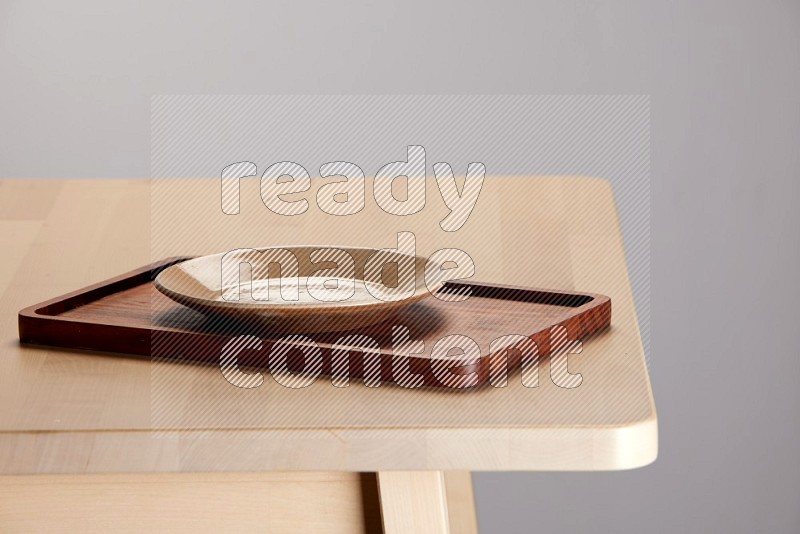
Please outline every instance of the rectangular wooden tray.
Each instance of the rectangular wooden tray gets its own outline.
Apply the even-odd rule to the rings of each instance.
[[[155,289],[152,280],[162,269],[188,258],[170,258],[25,309],[19,313],[19,336],[22,343],[144,356],[157,359],[218,364],[223,347],[237,335],[256,335],[262,342],[262,349],[243,352],[238,359],[241,367],[267,369],[271,345],[282,336],[253,330],[254,326],[215,326],[214,320],[170,300]],[[331,374],[332,348],[346,334],[363,334],[376,340],[381,348],[380,380],[395,382],[392,355],[392,325],[404,326],[409,329],[411,339],[424,341],[424,353],[409,357],[410,372],[424,376],[424,386],[444,386],[432,369],[430,353],[437,340],[456,333],[472,338],[481,348],[481,356],[476,364],[457,368],[457,374],[477,373],[479,385],[489,379],[489,345],[494,339],[511,334],[527,336],[536,343],[539,358],[547,357],[551,348],[551,328],[557,325],[565,326],[568,340],[582,340],[609,326],[611,317],[611,303],[608,297],[596,294],[534,289],[470,282],[450,282],[440,291],[457,291],[469,286],[473,295],[464,302],[446,302],[432,297],[404,309],[390,321],[350,332],[307,334],[321,348],[323,359],[322,374]],[[354,345],[350,354],[349,377],[364,377],[364,361],[360,348]],[[301,371],[305,362],[301,350],[289,352],[288,366],[291,371]],[[519,367],[521,350],[506,351],[509,374]]]

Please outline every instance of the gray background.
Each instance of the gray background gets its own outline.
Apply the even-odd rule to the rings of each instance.
[[[112,4],[99,1],[48,2],[0,0],[0,175],[28,177],[143,176],[149,175],[150,95],[169,93],[524,93],[651,94],[652,141],[652,326],[651,369],[660,421],[660,459],[648,468],[622,473],[482,473],[475,476],[480,525],[487,532],[800,532],[800,392],[800,359],[791,335],[797,317],[798,193],[800,178],[800,3],[723,1],[635,2],[395,2],[173,2]]]

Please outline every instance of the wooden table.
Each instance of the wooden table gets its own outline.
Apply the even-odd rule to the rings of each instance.
[[[273,527],[277,530],[423,532],[476,531],[470,470],[617,470],[647,465],[657,456],[657,419],[635,313],[612,189],[603,179],[561,177],[488,178],[470,220],[459,232],[444,233],[437,224],[448,213],[432,179],[425,209],[412,216],[398,217],[383,213],[369,196],[363,213],[337,218],[321,212],[312,199],[307,214],[283,218],[268,211],[258,198],[258,180],[243,180],[235,232],[220,222],[218,179],[150,183],[145,180],[3,180],[0,184],[0,240],[4,261],[0,263],[0,532],[41,530],[211,531]],[[304,390],[288,390],[270,380],[248,397],[233,393],[216,367],[185,365],[172,374],[176,384],[168,403],[152,398],[158,371],[149,361],[112,355],[19,346],[16,313],[24,307],[135,268],[165,256],[200,254],[253,245],[334,243],[378,247],[394,246],[399,230],[414,231],[419,255],[455,245],[471,255],[476,265],[475,280],[602,293],[613,299],[612,328],[583,343],[583,352],[569,357],[570,372],[583,375],[581,387],[562,390],[547,379],[547,362],[543,362],[540,388],[525,388],[513,374],[507,387],[463,392],[406,389],[392,385],[372,390],[355,381],[347,389],[335,388],[323,378]],[[151,219],[151,210],[162,214],[167,200],[171,202],[169,221]]]

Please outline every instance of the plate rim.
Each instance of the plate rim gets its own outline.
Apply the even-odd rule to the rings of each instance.
[[[315,312],[329,314],[362,311],[367,308],[380,306],[385,309],[410,305],[425,298],[432,296],[445,285],[446,280],[438,280],[431,290],[425,282],[422,289],[416,289],[419,274],[415,273],[415,294],[403,299],[386,301],[378,299],[364,302],[324,301],[311,304],[288,304],[284,301],[220,301],[206,299],[176,291],[163,283],[163,279],[168,271],[175,269],[188,262],[200,261],[217,256],[221,257],[230,251],[192,257],[174,264],[160,271],[152,281],[158,291],[174,301],[189,307],[225,311],[258,312],[266,314],[271,312],[282,315],[290,315],[303,313],[308,314]],[[370,251],[374,253],[386,249],[361,246],[339,245],[270,245],[272,246],[255,247],[251,250],[260,251],[274,249],[332,249]],[[415,270],[421,262],[426,265],[433,260],[429,257],[395,251],[398,255],[415,258]],[[354,280],[363,282],[363,277]],[[309,277],[297,276],[301,279]]]

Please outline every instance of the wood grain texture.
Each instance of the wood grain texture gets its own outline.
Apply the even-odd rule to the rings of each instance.
[[[178,533],[267,532],[373,533],[382,531],[375,476],[352,473],[276,473],[242,474],[76,475],[0,476],[0,532],[8,533],[51,532],[100,533],[115,532],[130,533],[149,532]]]
[[[263,341],[263,350],[241,355],[239,366],[268,370],[268,355],[282,334],[260,325],[225,322],[220,326],[218,321],[170,300],[156,290],[151,281],[164,269],[177,263],[175,259],[167,259],[77,291],[22,310],[19,316],[20,342],[73,349],[84,349],[145,356],[158,359],[200,361],[218,364],[224,346],[237,335],[256,335]],[[444,387],[432,365],[434,360],[431,349],[439,340],[454,333],[466,334],[485,350],[479,359],[466,365],[455,365],[458,375],[476,374],[475,387],[489,381],[490,360],[502,363],[511,375],[520,367],[521,351],[502,351],[490,356],[488,349],[492,341],[508,334],[518,334],[529,338],[536,344],[538,357],[547,358],[553,344],[550,329],[557,325],[565,327],[568,340],[583,340],[608,326],[611,319],[611,304],[608,297],[592,294],[462,282],[446,284],[442,291],[460,292],[467,287],[472,296],[465,302],[447,302],[432,298],[402,310],[380,324],[342,332],[310,334],[310,338],[322,349],[322,374],[332,374],[333,348],[343,336],[366,335],[381,345],[380,380],[391,382],[397,381],[393,364],[392,327],[398,325],[408,327],[412,339],[423,341],[427,352],[409,357],[410,372],[422,376],[427,387]],[[364,359],[359,355],[363,347],[350,344],[351,351],[348,376],[361,379],[365,374]],[[288,355],[289,368],[303,369],[303,353],[293,352]]]
[[[467,471],[445,471],[444,476],[449,524],[452,534],[478,534],[477,518],[471,473]]]
[[[389,471],[377,473],[383,528],[386,534],[400,534],[412,532],[422,534],[446,534],[451,532],[444,474],[439,471]]]
[[[570,356],[570,371],[583,374],[582,386],[564,391],[546,380],[549,370],[544,361],[541,386],[531,390],[510,379],[507,389],[485,388],[465,394],[393,387],[367,388],[356,384],[341,390],[322,380],[305,389],[288,391],[271,380],[248,396],[236,395],[214,366],[155,367],[147,360],[19,345],[17,330],[18,310],[170,255],[198,255],[224,250],[232,233],[215,230],[219,222],[204,206],[219,206],[218,180],[186,182],[171,228],[177,238],[151,240],[151,211],[160,186],[141,180],[65,180],[26,186],[24,182],[4,181],[17,197],[0,215],[0,230],[11,245],[0,311],[0,474],[63,473],[331,470],[354,471],[409,470],[595,470],[632,468],[650,463],[657,455],[657,417],[639,334],[612,190],[603,180],[565,177],[489,177],[473,214],[463,229],[450,236],[436,229],[447,211],[432,204],[417,215],[393,218],[369,205],[351,221],[311,210],[299,218],[270,217],[258,200],[258,184],[242,183],[242,227],[234,245],[342,243],[345,238],[353,246],[389,246],[396,230],[414,231],[419,255],[453,245],[471,253],[477,268],[475,281],[573,291],[587,288],[610,297],[615,306],[610,328],[584,343],[582,354]],[[172,407],[154,428],[152,393],[158,369],[171,371]],[[168,440],[156,435],[168,431]]]

